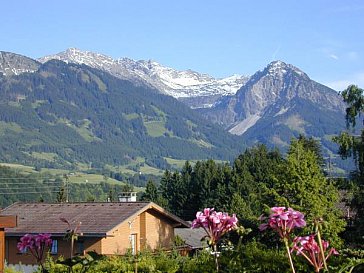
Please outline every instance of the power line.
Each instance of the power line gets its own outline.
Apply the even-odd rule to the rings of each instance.
[[[46,181],[42,182],[36,181],[34,182],[28,182],[30,183],[24,182],[9,182],[1,183],[0,181],[0,186],[5,184],[10,185],[29,185],[34,184],[34,185],[51,184],[57,184],[55,183],[61,184],[61,182],[55,181]]]
[[[18,180],[32,180],[47,179],[56,179],[53,177],[0,177],[0,180],[10,179],[11,181],[11,179]]]
[[[32,191],[34,192],[24,192],[8,193],[1,193],[1,195],[10,195],[25,194],[38,194],[53,193],[57,193],[60,191],[54,191],[42,192],[38,192]]]
[[[19,190],[30,189],[34,189],[35,187],[27,187],[25,188],[0,188],[0,190]],[[60,188],[60,186],[47,186],[46,185],[37,187],[35,188]]]

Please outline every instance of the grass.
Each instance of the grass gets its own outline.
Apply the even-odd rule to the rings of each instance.
[[[48,101],[42,100],[36,100],[35,102],[31,103],[32,108],[36,109],[37,108],[43,104],[47,102]]]
[[[125,185],[125,182],[122,182],[109,177],[104,177],[103,175],[97,174],[88,174],[76,172],[72,175],[68,175],[69,182],[72,183],[76,183],[80,184],[84,183],[91,184],[98,184],[102,182],[108,183],[114,185]],[[144,188],[140,187],[135,187],[134,185],[134,191],[138,192],[146,190]]]
[[[105,167],[110,170],[116,172],[121,172],[122,174],[133,175],[140,173],[141,174],[149,174],[159,176],[163,174],[164,170],[152,167],[145,163],[145,158],[141,157],[137,157],[128,164],[124,165],[116,166],[106,165]],[[134,170],[138,168],[138,171]]]
[[[50,174],[55,176],[60,175],[58,176],[63,176],[63,174],[68,174],[69,172],[69,170],[59,169],[43,168],[42,168],[40,172],[42,174]]]
[[[15,133],[18,133],[22,131],[22,128],[16,123],[11,122],[7,123],[7,122],[0,121],[0,135],[4,135],[6,131],[11,131]]]
[[[159,117],[163,118],[164,121],[166,117],[166,113],[165,113],[161,110],[160,109],[153,105],[151,105],[151,106],[155,112]]]
[[[123,114],[123,116],[126,120],[130,121],[131,120],[136,119],[140,117],[139,114],[135,113],[130,113],[132,114]]]
[[[140,172],[143,174],[149,174],[159,176],[163,175],[163,170],[152,167],[146,164],[145,165],[140,167]]]
[[[51,175],[55,176],[59,176],[63,178],[66,173],[70,183],[76,183],[81,184],[79,183],[97,184],[103,182],[109,183],[115,185],[125,185],[125,183],[114,179],[109,177],[105,177],[100,174],[88,174],[80,172],[72,172],[68,170],[43,168],[38,172],[32,167],[19,164],[5,163],[0,163],[1,166],[6,166],[19,171],[19,173],[26,175],[29,174],[40,174],[39,178],[41,179],[47,176]],[[144,188],[140,187],[134,187],[134,190],[138,192],[140,191],[144,191]]]
[[[177,169],[182,169],[182,168],[184,165],[186,161],[184,160],[175,159],[166,157],[163,158],[167,161],[167,163]]]
[[[112,184],[119,184],[119,186],[121,182],[117,180],[110,178],[104,177],[103,175],[97,174],[87,174],[79,172],[76,172],[71,175],[69,173],[68,178],[70,183],[84,183],[97,184],[101,182],[106,182]]]
[[[148,122],[144,122],[144,126],[146,127],[148,135],[149,135],[152,137],[160,137],[164,135],[167,131],[167,130],[165,127],[165,121],[146,121]]]
[[[23,174],[27,174],[36,173],[36,172],[33,167],[29,166],[22,165],[20,164],[4,163],[0,163],[0,166],[4,166],[17,170],[21,173]]]
[[[38,152],[32,152],[27,154],[31,156],[34,158],[43,160],[52,161],[53,161],[58,157],[56,153],[52,153]]]
[[[99,138],[95,137],[90,128],[91,121],[85,118],[79,126],[77,126],[71,123],[72,122],[66,119],[62,118],[57,120],[59,121],[57,122],[62,123],[75,130],[85,141],[90,142],[97,140],[101,140]]]
[[[189,140],[191,141],[191,142],[196,144],[201,147],[206,148],[212,148],[213,146],[213,145],[201,139],[197,140],[198,139]]]
[[[9,101],[8,104],[9,106],[18,107],[16,108],[21,108],[21,106],[20,102],[13,101]]]
[[[99,89],[103,92],[106,92],[107,88],[106,84],[97,76],[95,74],[89,73],[91,74],[90,76],[93,81],[97,84]]]

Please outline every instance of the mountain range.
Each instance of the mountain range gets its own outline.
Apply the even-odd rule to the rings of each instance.
[[[285,149],[293,136],[303,134],[320,140],[325,154],[330,155],[336,152],[337,146],[331,142],[331,137],[345,128],[344,110],[345,106],[337,92],[310,79],[308,75],[295,66],[276,60],[251,76],[234,75],[223,79],[217,79],[209,75],[189,70],[181,71],[166,67],[154,61],[136,61],[126,58],[114,59],[105,55],[71,48],[63,52],[35,60],[12,53],[0,52],[0,65],[2,102],[7,107],[24,107],[29,104],[37,118],[49,123],[48,118],[52,116],[51,126],[62,123],[69,129],[89,135],[89,144],[98,141],[110,150],[112,146],[99,131],[101,123],[108,123],[111,119],[120,126],[125,126],[124,122],[138,123],[137,127],[125,131],[139,134],[138,144],[143,146],[143,150],[131,152],[131,147],[124,149],[126,144],[120,145],[122,153],[151,157],[157,148],[165,152],[158,152],[158,157],[195,158],[208,158],[225,159],[241,150],[245,144],[263,143]],[[186,145],[189,151],[196,149],[192,154],[180,154],[167,150],[177,145]],[[98,113],[97,103],[103,109],[109,109],[96,119],[92,113]],[[109,134],[115,130],[110,123],[104,129],[104,134]],[[9,130],[9,123],[2,117],[0,121]],[[73,116],[65,118],[63,111],[71,111]],[[101,100],[100,94],[104,96],[114,96],[111,104],[110,98]],[[44,110],[50,111],[56,109],[61,112],[45,114]],[[131,109],[126,110],[129,100],[133,100]],[[88,102],[93,91],[99,94]],[[76,93],[83,102],[75,103]],[[73,81],[63,82],[65,75]],[[171,145],[166,148],[165,140],[171,141]],[[124,86],[128,86],[127,91],[119,92]],[[148,96],[156,102],[145,101]],[[73,90],[70,100],[69,90]],[[135,97],[143,92],[144,96]],[[43,98],[46,89],[47,97]]]
[[[174,97],[183,101],[192,108],[206,108],[211,107],[216,100],[222,96],[235,94],[238,89],[248,80],[248,76],[237,75],[233,75],[227,78],[217,79],[209,75],[200,73],[190,70],[180,71],[164,66],[152,60],[141,60],[137,61],[127,58],[114,59],[108,56],[88,51],[82,51],[75,48],[71,48],[63,52],[53,55],[43,57],[38,59],[41,63],[54,59],[60,60],[69,63],[85,64],[91,67],[105,71],[121,79],[129,80],[135,83],[142,83],[159,90],[164,94]]]
[[[221,127],[207,121],[184,104],[172,97],[163,94],[142,82],[135,83],[131,81],[117,78],[106,72],[88,66],[54,60],[43,63],[12,53],[2,53],[2,69],[0,76],[0,162],[15,162],[41,166],[74,168],[75,164],[82,163],[100,167],[106,164],[114,165],[124,165],[142,158],[142,163],[152,167],[166,168],[168,159],[204,159],[213,158],[230,160],[245,147],[238,137],[228,134]],[[26,63],[28,72],[19,74],[20,68],[10,68],[13,63],[17,64]]]

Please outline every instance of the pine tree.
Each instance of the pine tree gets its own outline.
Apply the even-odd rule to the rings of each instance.
[[[157,202],[158,198],[158,190],[155,184],[152,180],[149,180],[147,183],[145,192],[143,194],[141,198],[142,201],[148,201]]]
[[[270,206],[284,206],[291,207],[305,214],[307,222],[311,224],[318,219],[323,219],[326,223],[324,231],[326,238],[338,244],[340,241],[338,234],[344,230],[345,223],[342,219],[342,213],[337,207],[339,199],[339,193],[335,186],[325,177],[318,163],[315,152],[305,147],[305,142],[301,140],[293,139],[290,146],[286,162],[281,165],[281,170],[277,175],[272,189],[268,189],[271,200]]]

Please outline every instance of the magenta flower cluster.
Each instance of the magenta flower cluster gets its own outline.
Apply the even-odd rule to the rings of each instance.
[[[318,273],[324,266],[324,261],[323,259],[327,260],[331,255],[339,255],[335,248],[328,249],[330,244],[326,241],[322,240],[322,244],[324,255],[321,252],[319,244],[315,241],[315,234],[311,234],[311,235],[303,237],[296,237],[293,241],[294,245],[291,251],[294,252],[295,250],[297,255],[302,255],[315,269]]]
[[[262,231],[268,228],[271,228],[277,232],[281,238],[288,238],[288,236],[294,228],[299,228],[303,227],[307,224],[304,219],[304,215],[300,212],[296,211],[291,208],[286,209],[286,207],[272,207],[271,212],[268,218],[268,222],[260,225],[259,228]],[[264,220],[268,217],[261,216],[259,220]]]
[[[224,234],[236,228],[238,220],[235,214],[230,217],[227,213],[221,212],[217,212],[212,208],[206,208],[201,212],[200,210],[196,215],[196,219],[192,223],[191,228],[198,228],[203,227],[210,239],[210,245],[215,245],[220,239]]]
[[[39,264],[41,263],[46,248],[51,247],[52,243],[51,235],[46,233],[42,233],[40,234],[35,235],[29,234],[27,234],[22,237],[21,237],[20,241],[17,245],[17,248],[22,252],[29,251],[36,259]]]

